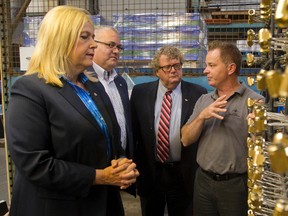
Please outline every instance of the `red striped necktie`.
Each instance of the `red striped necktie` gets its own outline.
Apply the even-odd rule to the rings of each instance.
[[[167,91],[164,96],[163,98],[160,116],[158,131],[158,137],[157,152],[157,156],[159,160],[163,163],[169,158],[169,136],[170,120],[172,104],[172,100],[171,95],[172,91]]]

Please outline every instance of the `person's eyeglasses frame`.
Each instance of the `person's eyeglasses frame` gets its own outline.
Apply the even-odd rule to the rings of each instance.
[[[174,70],[178,71],[178,70],[182,69],[182,65],[184,64],[180,63],[175,63],[177,64],[169,65],[165,65],[160,67],[159,65],[158,70],[161,69],[162,69],[162,70],[164,73],[168,73],[171,72],[173,66]],[[169,67],[168,69],[163,69],[165,68],[166,68]]]
[[[119,51],[123,51],[124,49],[123,45],[120,44],[118,45],[114,42],[113,41],[109,43],[103,42],[104,41],[99,41],[94,39],[95,42],[100,43],[105,45],[111,49],[115,49],[116,47]]]

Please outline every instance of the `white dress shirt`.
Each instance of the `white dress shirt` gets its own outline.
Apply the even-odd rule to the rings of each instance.
[[[127,142],[126,123],[124,109],[122,101],[116,85],[114,81],[115,77],[118,76],[117,72],[113,69],[110,73],[108,80],[104,80],[104,72],[105,70],[95,63],[93,61],[93,67],[97,74],[99,80],[104,87],[106,92],[107,93],[109,97],[115,112],[118,124],[119,124],[121,132],[121,143],[123,149],[125,150],[126,148]]]

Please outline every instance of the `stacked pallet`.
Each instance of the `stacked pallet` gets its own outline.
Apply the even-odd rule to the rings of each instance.
[[[165,45],[172,45],[178,47],[184,55],[187,61],[202,61],[206,54],[206,46],[207,42],[206,33],[207,32],[205,23],[201,18],[199,13],[144,13],[140,14],[135,14],[113,15],[113,25],[119,31],[122,43],[124,44],[125,49],[121,60],[146,61],[152,59],[158,49]]]
[[[40,24],[43,18],[43,16],[27,16],[23,18],[24,27],[23,34],[23,46],[26,47],[33,47],[36,45],[37,35],[39,30]],[[105,22],[104,18],[102,16],[98,15],[91,15],[91,18],[94,24],[95,25],[99,25]]]

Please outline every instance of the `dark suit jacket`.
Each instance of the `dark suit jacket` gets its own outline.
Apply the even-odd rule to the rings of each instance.
[[[134,149],[133,132],[132,128],[131,111],[129,97],[128,88],[127,84],[125,80],[122,76],[118,75],[117,75],[114,80],[116,86],[120,95],[124,111],[124,112],[126,123],[127,142],[126,149],[125,153],[127,158],[131,158],[134,159]],[[104,87],[101,83],[100,81],[95,83],[95,87],[100,93],[100,97],[101,97],[110,116],[113,120],[114,124],[115,124],[119,127],[114,109],[112,104],[110,98],[106,92]],[[136,195],[136,189],[135,184],[131,184],[133,185],[124,190],[135,197]],[[93,67],[89,67],[86,71],[89,73],[92,73],[94,77],[98,78],[96,73]],[[117,133],[121,138],[121,131],[119,130],[115,130],[114,133]]]
[[[125,80],[121,75],[117,75],[114,80],[115,83],[117,88],[120,95],[124,110],[125,118],[126,122],[127,142],[127,150],[126,148],[127,157],[132,158],[133,158],[134,148],[133,135],[131,117],[131,111],[129,99],[128,88],[127,84]],[[110,114],[114,118],[116,118],[116,115],[114,111],[113,106],[109,97],[105,90],[104,86],[100,83],[102,82],[98,82],[97,81],[95,89],[96,88],[101,92],[101,96],[104,102],[106,107]],[[86,70],[89,72],[95,73],[94,77],[98,77],[93,67],[90,67]]]
[[[61,216],[65,215],[74,216],[89,216],[93,215],[106,216],[106,209],[111,207],[107,206],[108,193],[113,195],[109,197],[113,206],[119,213],[115,215],[123,215],[123,207],[121,203],[118,188],[110,186],[92,186],[95,175],[95,169],[102,169],[110,165],[111,157],[107,156],[105,137],[96,121],[69,84],[62,79],[64,86],[61,88],[46,84],[34,74],[22,77],[16,81],[11,90],[11,99],[9,103],[6,120],[7,144],[16,167],[16,171],[10,212],[10,216]],[[97,105],[107,125],[112,143],[112,157],[116,158],[124,153],[120,145],[120,137],[114,131],[118,130],[106,109],[99,92],[90,80],[85,84],[91,94],[92,98]]]
[[[155,103],[159,80],[134,86],[131,97],[131,105],[134,134],[134,138],[136,142],[136,147],[135,160],[140,173],[140,175],[137,180],[138,195],[143,196],[148,195],[150,191],[153,191],[154,185],[156,168],[155,165],[155,155],[156,141],[154,123],[154,113]],[[193,190],[193,185],[196,168],[198,166],[196,162],[197,143],[185,148],[182,145],[181,158],[181,169],[188,193],[192,198]],[[198,85],[182,81],[181,87],[182,95],[182,104],[181,127],[186,123],[192,113],[195,104],[197,100],[202,94],[207,93],[206,89]]]

